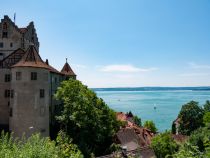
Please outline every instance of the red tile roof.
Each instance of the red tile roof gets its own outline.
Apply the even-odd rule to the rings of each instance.
[[[71,68],[67,61],[66,62],[61,71],[61,73],[65,74],[63,75],[72,76],[76,76],[76,75]]]
[[[121,145],[125,145],[129,147],[127,148],[134,150],[137,146],[142,147],[146,147],[150,146],[152,137],[155,135],[155,134],[150,131],[150,130],[143,127],[141,127],[130,121],[133,118],[128,117],[125,113],[121,112],[117,112],[116,115],[118,120],[122,121],[126,121],[127,123],[126,127],[121,128],[118,132],[116,136],[118,141],[116,143],[119,141]],[[137,142],[137,144],[134,143]],[[134,132],[131,132],[132,131]],[[130,143],[131,142],[133,143]]]
[[[46,64],[41,58],[35,47],[32,44],[28,49],[25,54],[19,62],[12,66],[13,67],[29,67],[42,68],[47,69],[51,72],[57,73],[61,74],[61,73],[51,66]]]

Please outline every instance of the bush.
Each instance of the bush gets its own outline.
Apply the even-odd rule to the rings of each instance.
[[[7,133],[2,132],[0,139],[0,157],[5,158],[59,158],[66,158],[68,154],[68,158],[81,158],[83,157],[80,151],[79,151],[75,145],[71,144],[71,142],[68,142],[68,144],[64,144],[61,141],[57,143],[54,141],[52,141],[48,138],[41,138],[39,134],[32,135],[32,136],[27,139],[24,137],[21,139],[15,139]]]
[[[133,118],[135,124],[141,127],[142,126],[141,119],[140,117],[139,119],[139,117],[135,115]]]
[[[205,112],[210,112],[210,101],[208,99],[204,105],[204,108]]]
[[[191,144],[187,143],[185,144],[183,144],[177,153],[176,153],[171,157],[176,158],[205,158],[203,153],[199,151],[197,146],[192,146]]]
[[[197,146],[200,151],[204,151],[206,147],[210,147],[210,127],[202,127],[204,128],[200,128],[193,132],[190,136],[189,141],[193,146]]]
[[[169,156],[173,154],[177,151],[178,151],[178,146],[176,142],[175,142],[171,136],[170,132],[165,131],[167,132],[163,133],[162,133],[156,136],[152,139],[151,146],[154,151],[156,156],[158,157],[156,158],[166,158],[164,157]]]
[[[153,121],[149,120],[147,120],[146,122],[145,120],[144,127],[146,128],[150,130],[152,131],[150,132],[156,133],[157,131],[157,129]]]
[[[210,125],[210,112],[206,112],[203,117],[203,123],[207,126],[209,123]]]

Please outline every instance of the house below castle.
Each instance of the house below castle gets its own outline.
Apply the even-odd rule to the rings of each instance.
[[[39,41],[32,21],[26,28],[19,28],[12,22],[8,16],[4,16],[0,24],[0,95],[0,130],[2,129],[10,131],[14,133],[14,136],[21,137],[24,132],[27,137],[36,132],[40,132],[42,136],[50,136],[50,127],[55,123],[54,118],[56,111],[61,106],[61,102],[54,99],[54,95],[58,87],[62,81],[71,78],[76,79],[76,75],[71,68],[67,61],[64,65],[62,70],[58,71],[49,64],[48,59],[45,63],[40,56],[39,51]]]

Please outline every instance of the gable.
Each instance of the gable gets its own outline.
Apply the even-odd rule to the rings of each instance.
[[[0,68],[9,68],[20,61],[25,53],[25,51],[21,49],[18,49],[16,50],[8,56],[2,60],[0,64]]]

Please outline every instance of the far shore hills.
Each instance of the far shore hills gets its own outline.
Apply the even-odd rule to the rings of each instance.
[[[200,86],[198,87],[120,87],[104,88],[90,88],[94,91],[210,91],[210,86]]]

